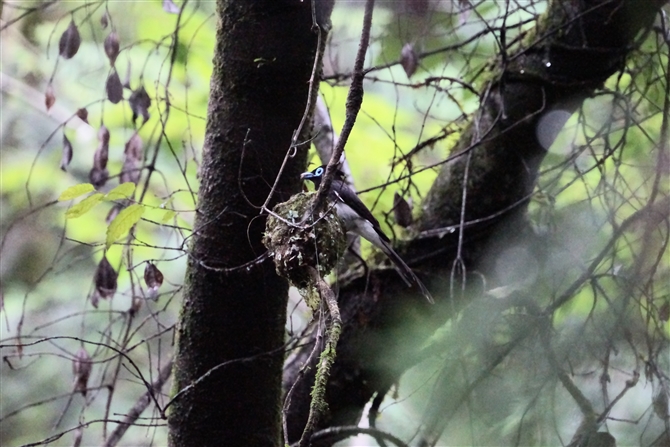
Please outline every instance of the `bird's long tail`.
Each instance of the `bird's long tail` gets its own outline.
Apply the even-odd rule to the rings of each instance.
[[[423,283],[414,273],[411,269],[391,247],[389,244],[384,241],[382,248],[385,254],[389,257],[396,267],[396,269],[404,281],[409,287],[416,286],[420,289],[421,292],[431,304],[434,304],[434,299]]]

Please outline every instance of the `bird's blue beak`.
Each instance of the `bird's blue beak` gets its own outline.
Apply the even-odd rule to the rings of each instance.
[[[305,172],[300,175],[301,180],[311,180],[314,176],[315,175],[311,172]]]

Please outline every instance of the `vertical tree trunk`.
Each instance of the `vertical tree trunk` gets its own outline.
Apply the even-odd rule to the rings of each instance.
[[[175,393],[201,379],[186,392],[180,394],[171,408],[169,416],[170,443],[174,446],[275,446],[281,444],[280,415],[281,380],[287,296],[287,282],[276,276],[272,262],[266,261],[235,269],[253,261],[265,252],[261,239],[265,224],[259,209],[266,199],[305,110],[312,68],[317,46],[317,35],[312,29],[311,1],[243,0],[219,0],[217,6],[219,21],[215,50],[198,207],[187,275],[174,373]],[[273,197],[271,205],[299,191],[299,172],[305,167],[306,145],[290,160]]]

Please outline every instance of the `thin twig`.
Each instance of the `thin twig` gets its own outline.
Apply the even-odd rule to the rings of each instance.
[[[363,100],[363,80],[365,75],[363,68],[369,42],[372,17],[375,0],[367,0],[365,8],[362,32],[356,57],[352,79],[346,102],[346,112],[345,121],[341,133],[326,169],[314,206],[315,211],[319,209],[325,201],[326,197],[331,185],[346,143],[354,125]]]
[[[130,426],[135,424],[136,421],[151,402],[151,396],[159,393],[171,375],[173,362],[171,360],[160,370],[158,378],[151,384],[151,389],[146,391],[137,401],[127,414],[124,419],[110,435],[104,444],[104,447],[112,447],[117,444]],[[163,418],[164,412],[161,416]]]

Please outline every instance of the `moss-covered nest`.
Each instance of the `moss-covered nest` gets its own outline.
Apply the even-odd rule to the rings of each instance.
[[[272,215],[267,219],[266,230],[263,240],[264,245],[269,249],[273,256],[277,273],[281,276],[286,278],[295,286],[300,289],[313,288],[307,266],[315,267],[322,277],[326,275],[334,268],[347,246],[347,242],[343,225],[332,209],[321,212],[318,217],[314,216],[309,218],[300,226],[304,216],[309,215],[316,193],[298,193],[287,201],[276,205],[273,212],[292,224],[290,225]]]

